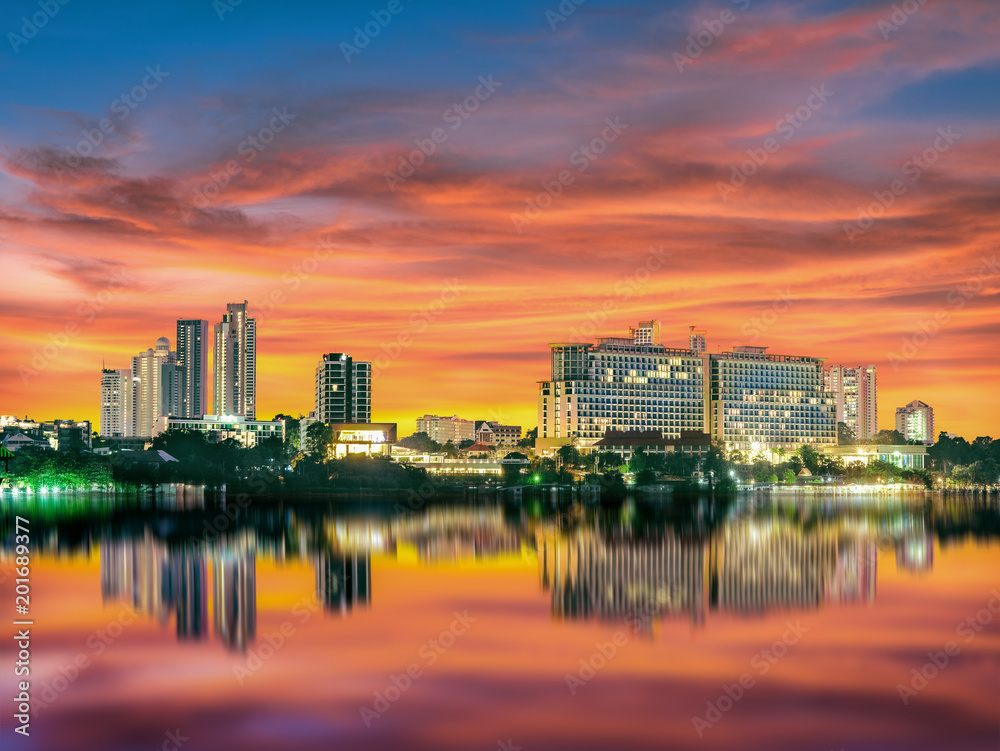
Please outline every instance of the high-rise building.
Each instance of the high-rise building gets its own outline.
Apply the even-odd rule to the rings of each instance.
[[[833,396],[824,389],[823,358],[767,354],[767,347],[741,346],[730,352],[702,355],[709,375],[705,380],[705,431],[728,449],[753,453],[791,451],[803,444],[836,445],[836,414]]]
[[[132,431],[125,436],[151,436],[156,422],[162,417],[179,414],[181,393],[181,370],[176,361],[176,354],[170,350],[169,340],[165,337],[159,337],[154,347],[132,358],[133,404]]]
[[[824,376],[826,390],[832,393],[835,401],[837,422],[844,422],[859,441],[867,441],[878,432],[877,421],[877,381],[875,365],[849,367],[834,365],[826,369]]]
[[[545,449],[564,444],[575,438],[582,448],[587,448],[603,438],[607,430],[659,430],[665,437],[679,438],[682,431],[701,431],[704,425],[704,363],[698,354],[690,350],[644,343],[644,333],[637,342],[634,332],[632,337],[603,337],[596,343],[551,343],[551,378],[539,383],[537,448]]]
[[[416,431],[426,433],[431,440],[444,444],[450,441],[457,447],[464,440],[476,440],[475,421],[458,418],[457,416],[445,417],[434,415],[426,415],[416,419]]]
[[[907,440],[919,441],[928,444],[933,444],[935,440],[935,426],[933,410],[930,406],[920,400],[914,400],[905,406],[896,409],[895,421],[896,429]]]
[[[731,352],[716,354],[647,343],[645,333],[635,337],[643,324],[628,337],[603,337],[596,343],[551,343],[551,380],[539,382],[538,410],[539,432],[535,447],[544,450],[575,440],[585,450],[604,437],[606,431],[659,431],[665,438],[680,439],[682,432],[704,431],[731,450],[754,451],[792,450],[803,443],[828,444],[836,443],[836,421],[832,395],[823,389],[822,358],[768,354],[764,347],[737,347]]]
[[[371,362],[353,361],[350,355],[343,353],[324,354],[316,369],[315,386],[316,407],[315,420],[329,424],[334,423],[371,423]]]
[[[200,419],[208,410],[207,388],[208,384],[208,352],[210,345],[208,321],[199,319],[181,319],[177,321],[176,346],[177,363],[182,370],[181,400],[179,417],[187,419]]]
[[[214,326],[214,370],[213,413],[220,416],[239,415],[251,420],[255,420],[256,374],[256,321],[247,314],[247,302],[228,304],[222,322]]]
[[[132,375],[131,369],[102,369],[101,382],[100,437],[123,437],[133,435],[134,423],[134,399]]]

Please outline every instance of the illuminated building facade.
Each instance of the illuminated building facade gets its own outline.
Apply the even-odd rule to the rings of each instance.
[[[372,456],[391,456],[392,445],[397,439],[397,423],[366,423],[335,423],[331,425],[333,430],[332,447],[332,454],[334,458],[342,458],[350,454],[362,454]]]
[[[217,415],[239,415],[251,420],[255,420],[256,374],[256,321],[248,316],[246,301],[238,303],[229,304],[221,322],[214,327],[214,369],[213,412]]]
[[[833,394],[836,407],[836,421],[845,423],[859,441],[867,441],[878,432],[877,421],[877,374],[875,365],[851,367],[837,365],[828,367],[824,374],[825,390]]]
[[[597,343],[551,343],[551,378],[539,383],[537,411],[539,430],[535,448],[545,450],[576,440],[580,448],[588,449],[605,435],[606,431],[659,430],[665,437],[679,438],[682,430],[701,431],[704,424],[704,363],[702,357],[691,350],[668,348],[659,344],[645,343],[646,333],[637,336],[642,324],[630,337],[608,337],[599,339]]]
[[[134,397],[132,375],[131,369],[103,369],[101,383],[100,437],[123,437],[131,434],[133,423]]]
[[[208,410],[207,390],[208,384],[208,350],[210,345],[208,320],[193,320],[181,319],[177,321],[176,336],[176,349],[177,363],[181,370],[181,388],[180,411],[176,416],[191,419],[201,418]]]
[[[823,362],[822,358],[767,354],[766,347],[734,347],[732,352],[704,355],[708,376],[705,380],[705,431],[730,450],[767,454],[781,449],[792,451],[802,444],[818,446],[836,444],[836,412],[833,396],[824,389]]]
[[[935,440],[934,416],[932,407],[921,401],[915,399],[905,406],[897,408],[895,418],[895,429],[909,441],[919,441],[926,444],[933,444]]]
[[[132,423],[123,435],[127,437],[152,436],[154,426],[160,418],[180,414],[182,372],[177,364],[175,352],[171,351],[169,340],[165,337],[160,337],[152,348],[132,358],[131,372],[133,384],[133,396]]]
[[[271,438],[284,439],[284,421],[259,421],[251,420],[235,415],[204,415],[201,419],[165,418],[154,427],[152,435],[155,436],[165,430],[185,430],[205,433],[209,441],[214,443],[233,438],[245,447],[252,448],[263,440]]]
[[[416,419],[416,431],[426,433],[430,439],[440,444],[444,444],[450,441],[457,447],[464,440],[476,441],[476,426],[475,421],[458,418],[457,416],[446,417],[434,415],[426,415]]]
[[[657,431],[670,440],[680,438],[682,432],[704,431],[731,450],[754,451],[793,450],[802,444],[828,445],[836,443],[836,415],[832,395],[824,390],[822,358],[768,354],[764,347],[737,347],[731,352],[711,354],[693,349],[669,348],[653,342],[653,328],[643,325],[632,328],[630,338],[604,337],[596,343],[551,343],[551,379],[539,382],[538,409],[539,433],[535,448],[544,451],[572,442],[587,451],[609,431]],[[699,333],[695,345],[704,347],[703,334]]]
[[[882,462],[906,469],[922,469],[926,468],[927,450],[926,445],[892,445],[824,446],[819,449],[825,455],[840,458],[846,464],[862,464],[867,465],[873,462]]]
[[[315,395],[316,407],[314,419],[328,424],[337,423],[367,423],[371,421],[371,362],[353,361],[350,355],[343,353],[324,354],[316,369],[315,384]]]

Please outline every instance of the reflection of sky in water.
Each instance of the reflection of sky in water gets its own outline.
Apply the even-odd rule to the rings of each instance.
[[[189,737],[183,748],[496,748],[498,738],[531,748],[996,748],[1000,638],[994,621],[967,642],[955,627],[986,606],[998,585],[1000,525],[995,506],[935,502],[930,504],[737,507],[723,512],[704,504],[685,511],[633,503],[617,508],[578,507],[556,517],[536,507],[435,506],[399,517],[378,509],[333,512],[303,507],[244,512],[206,545],[191,544],[219,510],[118,512],[97,523],[50,518],[38,525],[33,578],[33,693],[51,702],[34,720],[32,737],[21,748],[158,749],[172,730]],[[896,687],[953,639],[962,651],[907,707]],[[756,682],[700,739],[691,722],[747,672]],[[625,640],[608,663],[571,695],[565,679],[613,639]],[[791,622],[804,630],[781,659],[761,661]],[[410,667],[420,672],[397,697],[393,688]],[[474,620],[458,635],[449,632],[458,612]],[[64,678],[81,655],[87,664],[72,681]],[[383,708],[366,728],[360,708]],[[14,689],[9,664],[2,672],[3,692]],[[12,601],[10,578],[0,601]],[[13,736],[5,720],[4,747]],[[376,694],[395,699],[378,706]]]

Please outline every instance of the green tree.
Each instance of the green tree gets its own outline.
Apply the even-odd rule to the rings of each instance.
[[[305,451],[321,461],[327,459],[334,440],[333,427],[323,422],[313,422],[306,428],[306,442]]]
[[[783,481],[790,484],[795,483],[797,479],[797,473],[790,468],[785,470],[784,474]]]

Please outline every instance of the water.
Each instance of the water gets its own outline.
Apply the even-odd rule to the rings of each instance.
[[[2,748],[124,750],[141,749],[566,749],[992,749],[1000,738],[1000,515],[995,501],[847,498],[749,503],[674,502],[475,504],[431,503],[400,513],[388,501],[359,504],[308,502],[226,508],[198,498],[135,507],[96,500],[16,502],[31,528],[31,692],[36,705],[27,740],[13,732],[14,654],[5,638],[0,676]],[[14,613],[12,513],[4,517],[0,609]]]

